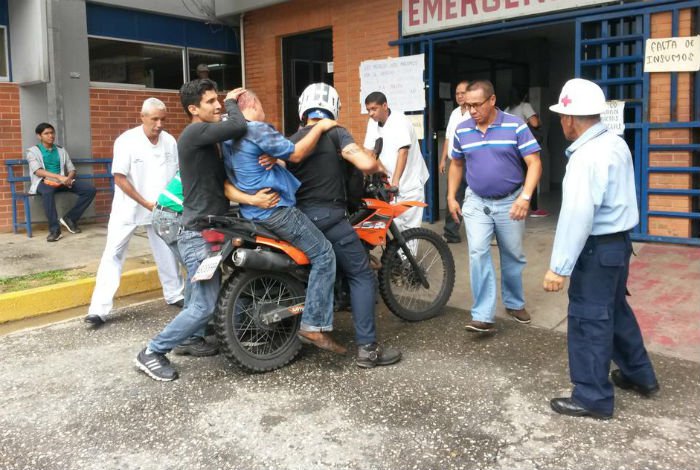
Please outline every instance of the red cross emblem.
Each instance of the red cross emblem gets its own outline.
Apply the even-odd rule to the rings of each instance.
[[[573,102],[572,101],[568,96],[569,95],[565,95],[561,100],[561,103],[564,105],[562,106],[566,107]]]

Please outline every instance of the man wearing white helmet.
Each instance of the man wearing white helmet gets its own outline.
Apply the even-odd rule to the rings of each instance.
[[[608,378],[611,359],[620,367],[609,375],[613,383],[623,389],[630,389],[645,397],[657,394],[659,386],[634,314],[626,299],[626,286],[632,249],[629,232],[639,221],[635,189],[633,162],[626,142],[606,128],[600,121],[600,115],[606,108],[604,92],[596,83],[581,79],[572,79],[563,86],[558,103],[549,108],[559,114],[564,136],[574,143],[564,151],[568,160],[563,185],[563,197],[549,270],[544,277],[543,286],[546,291],[555,292],[563,289],[566,277],[570,277],[568,317],[568,344],[570,375],[574,387],[570,397],[552,399],[550,403],[553,410],[560,414],[608,419],[612,417],[614,405],[614,389]]]
[[[296,194],[297,206],[314,224],[332,244],[338,268],[348,282],[357,349],[356,363],[359,367],[368,368],[390,365],[400,361],[401,351],[378,344],[376,336],[375,307],[376,276],[370,267],[367,253],[358,235],[347,218],[348,192],[346,185],[346,165],[351,165],[367,173],[383,172],[381,164],[358,146],[346,128],[337,126],[322,135],[310,155],[301,162],[288,164],[288,168],[301,184]],[[338,119],[340,105],[339,96],[334,88],[324,83],[308,85],[299,99],[299,116],[304,127],[289,138],[293,142],[298,142],[310,133],[322,118]]]

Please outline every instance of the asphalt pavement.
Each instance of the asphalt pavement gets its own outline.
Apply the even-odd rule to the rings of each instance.
[[[382,340],[403,350],[404,359],[395,366],[367,370],[356,367],[350,357],[337,356],[305,346],[300,357],[286,368],[264,374],[247,374],[220,356],[208,358],[172,357],[181,379],[168,383],[155,382],[132,366],[139,349],[178,311],[156,299],[126,306],[103,330],[89,330],[77,319],[0,337],[0,467],[4,469],[396,469],[617,469],[697,469],[700,465],[700,365],[696,362],[652,354],[662,390],[654,399],[644,399],[629,391],[617,391],[615,417],[609,421],[559,416],[549,409],[548,399],[569,394],[565,335],[558,331],[519,324],[501,317],[495,335],[470,334],[463,329],[467,313],[451,308],[437,318],[421,323],[405,323],[380,307],[377,317]],[[353,334],[349,313],[338,313],[335,334],[340,341],[351,345]]]

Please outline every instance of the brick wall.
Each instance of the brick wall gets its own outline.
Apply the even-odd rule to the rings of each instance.
[[[671,73],[650,73],[649,122],[670,122],[672,117],[670,102]],[[688,219],[682,219],[659,217],[649,217],[649,233],[653,235],[666,236],[688,237],[692,236],[691,223]],[[678,73],[676,120],[683,122],[697,117],[692,115],[691,105],[694,101],[692,78],[691,73]],[[681,196],[667,196],[653,195],[648,198],[649,209],[659,211],[692,212],[692,198]],[[664,174],[652,173],[649,179],[649,187],[657,189],[690,189],[692,185],[692,177],[687,174]],[[691,152],[651,152],[649,156],[649,166],[682,167],[693,166]],[[692,133],[690,129],[665,129],[650,131],[649,144],[692,144]],[[672,16],[670,12],[651,15],[651,38],[672,37]],[[691,10],[682,10],[679,19],[679,36],[692,36],[694,28]]]
[[[7,168],[4,162],[8,160],[22,158],[19,100],[19,89],[17,85],[11,84],[0,84],[0,197],[0,231],[6,231],[11,230],[12,218],[11,193],[7,179]]]
[[[282,37],[332,27],[333,43],[334,85],[340,94],[342,106],[340,121],[349,130],[360,144],[366,131],[367,115],[361,115],[359,66],[361,61],[398,56],[398,49],[387,44],[398,37],[398,13],[401,8],[401,0],[376,0],[371,3],[371,12],[365,0],[349,0],[333,3],[332,9],[325,0],[296,0],[245,14],[244,32],[245,36],[245,85],[260,96],[266,111],[267,120],[281,130],[283,97],[281,43]]]

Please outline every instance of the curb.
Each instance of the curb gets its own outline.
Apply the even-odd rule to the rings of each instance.
[[[89,305],[95,284],[95,277],[88,278],[4,294],[0,294],[0,323],[23,319],[42,315],[85,305]],[[119,288],[114,298],[160,289],[161,287],[156,266],[128,271],[122,274]]]

